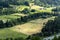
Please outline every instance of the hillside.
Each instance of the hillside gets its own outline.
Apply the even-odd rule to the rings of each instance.
[[[50,6],[54,5],[57,6],[55,5],[60,5],[60,0],[35,0],[35,4],[40,5],[52,5]]]
[[[27,4],[27,6],[30,1],[31,0],[0,0],[0,7],[9,7],[9,5],[23,5]]]
[[[45,6],[59,6],[60,4],[60,0],[1,0],[0,2],[0,6],[7,6],[11,4],[14,5],[29,5],[27,4],[32,2],[36,4],[36,5]]]
[[[59,18],[60,18],[59,14],[60,16],[60,7],[53,6],[52,8],[51,4],[54,5],[60,5],[59,3],[60,1],[58,0],[0,0],[0,40],[41,40],[45,37],[51,36],[52,35],[56,33],[60,33],[60,29],[59,31],[60,27],[60,22],[59,24],[60,19]],[[59,16],[59,17],[58,19],[57,16]],[[57,17],[57,20],[54,19],[56,19]],[[52,32],[51,30],[52,28]]]

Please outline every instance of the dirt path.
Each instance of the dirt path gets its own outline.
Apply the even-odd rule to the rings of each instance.
[[[41,32],[41,30],[43,27],[43,23],[46,23],[48,20],[53,19],[56,17],[52,17],[45,19],[40,19],[42,18],[34,20],[33,20],[29,22],[22,25],[18,25],[14,27],[12,27],[12,30],[15,31],[23,33],[29,35]]]

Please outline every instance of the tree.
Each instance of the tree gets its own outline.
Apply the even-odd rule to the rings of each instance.
[[[60,40],[60,36],[59,35],[58,40]]]
[[[3,13],[3,7],[0,6],[0,15],[4,14]]]
[[[37,10],[33,9],[32,8],[31,12],[35,12]]]
[[[29,2],[27,0],[26,2],[25,0],[24,5],[29,6]]]
[[[57,40],[59,39],[55,36],[52,40]]]
[[[3,7],[9,7],[9,4],[7,0],[3,1],[3,0],[0,1],[0,6]]]
[[[12,14],[18,12],[13,8],[4,8],[3,13],[3,15],[7,15]]]
[[[22,13],[27,14],[30,12],[28,8],[24,8],[26,9],[22,10]]]
[[[49,36],[53,34],[58,33],[60,32],[60,16],[56,17],[54,20],[50,20],[47,22],[42,30],[42,34],[45,36]]]
[[[13,38],[10,38],[10,40],[13,40]]]
[[[27,40],[42,40],[39,36],[35,36],[32,35],[28,36]]]
[[[14,25],[12,21],[7,20],[5,24],[6,27],[12,27]]]
[[[60,11],[60,7],[57,7],[51,10],[54,12],[54,15],[58,15]]]
[[[0,20],[0,28],[4,28],[4,24],[2,20]]]
[[[40,37],[36,36],[34,36],[30,39],[33,40],[41,40]]]

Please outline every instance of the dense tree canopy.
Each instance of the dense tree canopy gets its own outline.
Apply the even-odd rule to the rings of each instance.
[[[52,34],[59,33],[60,31],[60,16],[59,16],[54,19],[56,20],[49,20],[45,26],[42,30],[42,32],[44,36],[48,36]]]
[[[52,5],[50,6],[56,5],[54,6],[59,5],[60,5],[60,0],[35,0],[35,4],[40,5]]]

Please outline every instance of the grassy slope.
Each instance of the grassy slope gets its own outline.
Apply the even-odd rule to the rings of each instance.
[[[20,18],[20,16],[12,15],[1,15],[0,18],[1,21],[2,19],[4,23],[5,22],[8,20],[13,20],[19,18]]]
[[[19,33],[15,31],[13,31],[7,28],[3,29],[0,29],[0,39],[11,38],[16,38],[20,37],[25,38],[27,37],[27,35],[20,33]]]
[[[40,18],[40,19],[33,20],[27,23],[20,25],[19,25],[12,27],[12,30],[15,31],[23,33],[29,35],[41,32],[41,30],[43,27],[43,23],[45,23],[49,20],[52,20],[56,17],[49,17],[51,18],[44,19]]]
[[[51,8],[46,8],[42,10],[36,9],[38,13],[39,12],[53,12],[51,10],[53,9]]]

